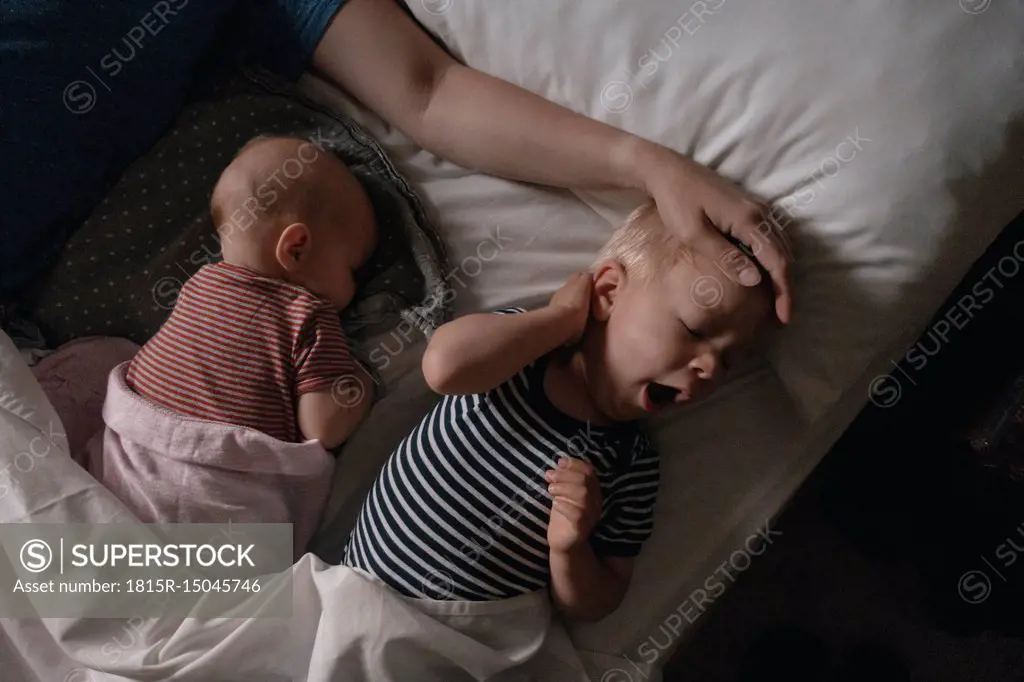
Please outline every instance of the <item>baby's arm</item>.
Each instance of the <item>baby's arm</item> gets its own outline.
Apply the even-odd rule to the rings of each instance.
[[[531,362],[551,351],[576,339],[581,335],[588,317],[592,279],[588,273],[576,273],[552,298],[545,308],[514,315],[476,314],[461,317],[440,327],[432,337],[422,360],[422,370],[428,385],[436,392],[444,394],[469,394],[486,392],[505,382]]]
[[[331,450],[346,441],[356,428],[368,415],[372,404],[372,388],[365,385],[370,381],[364,374],[362,378],[349,375],[341,377],[337,380],[336,389],[307,393],[300,395],[297,415],[299,428],[305,438],[319,440],[325,449]]]
[[[297,423],[304,438],[319,440],[325,449],[333,449],[345,441],[368,414],[373,402],[373,387],[369,376],[351,356],[347,341],[335,311],[325,307],[314,312],[307,322],[297,349],[295,391],[298,396]]]

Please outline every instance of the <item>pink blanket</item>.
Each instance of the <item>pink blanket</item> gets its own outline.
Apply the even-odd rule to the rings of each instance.
[[[32,371],[60,418],[66,433],[71,454],[80,465],[86,466],[84,454],[86,444],[94,435],[103,430],[102,409],[111,370],[120,363],[131,359],[139,347],[127,339],[108,337],[88,337],[67,342],[32,367]]]
[[[296,556],[301,555],[313,533],[328,495],[335,460],[317,441],[286,443],[249,428],[185,417],[134,393],[125,383],[127,361],[110,372],[103,412],[105,431],[87,444],[87,469],[144,522],[193,523],[292,523]]]

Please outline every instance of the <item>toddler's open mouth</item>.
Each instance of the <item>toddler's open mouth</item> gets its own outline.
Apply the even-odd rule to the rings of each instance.
[[[644,409],[649,412],[654,412],[659,410],[674,403],[680,391],[679,389],[655,382],[650,382],[647,386],[644,395]]]

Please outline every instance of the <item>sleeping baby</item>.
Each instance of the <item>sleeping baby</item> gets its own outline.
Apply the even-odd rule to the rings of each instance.
[[[127,383],[135,392],[182,414],[256,429],[285,442],[316,438],[328,450],[342,443],[367,414],[372,401],[367,397],[353,406],[335,397],[350,390],[335,383],[356,380],[357,372],[337,313],[349,304],[355,292],[354,271],[368,259],[375,245],[376,231],[370,202],[355,177],[331,153],[318,153],[311,162],[305,162],[311,142],[290,138],[257,138],[245,146],[222,174],[211,196],[211,213],[221,239],[223,262],[204,266],[183,286],[170,318],[133,359],[127,373]],[[280,172],[290,160],[302,170],[295,178],[285,178]],[[237,226],[247,214],[251,223],[242,229]]]
[[[359,183],[336,157],[300,139],[260,137],[246,145],[224,171],[213,192],[210,204],[221,242],[223,262],[206,265],[184,284],[173,312],[155,336],[129,361],[111,371],[103,412],[105,431],[87,445],[88,470],[144,522],[193,523],[292,523],[295,555],[303,553],[327,498],[335,459],[326,451],[344,442],[369,412],[372,401],[369,376],[353,360],[337,314],[355,295],[354,272],[367,260],[375,246],[375,223],[369,200]]]
[[[702,257],[685,249],[665,228],[652,205],[638,210],[616,231],[590,273],[574,275],[542,309],[465,316],[441,327],[432,337],[422,362],[426,382],[444,397],[392,455],[373,487],[345,549],[345,563],[373,576],[407,597],[431,600],[498,601],[549,588],[554,605],[570,619],[597,620],[616,610],[627,591],[635,558],[652,531],[659,476],[659,458],[639,429],[642,421],[669,407],[704,399],[756,341],[772,317],[773,299],[769,288],[740,288]]]

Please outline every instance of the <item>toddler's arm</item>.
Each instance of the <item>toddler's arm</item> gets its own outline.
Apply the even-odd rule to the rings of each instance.
[[[614,611],[624,598],[632,577],[634,558],[653,530],[653,515],[659,481],[659,461],[657,453],[641,435],[634,441],[630,466],[620,473],[605,497],[592,465],[575,458],[562,458],[555,469],[548,470],[545,475],[553,501],[548,530],[552,599],[557,608],[568,617],[580,620],[597,620]]]
[[[588,273],[576,273],[552,298],[548,305],[537,310],[514,315],[476,314],[464,316],[442,326],[434,333],[422,360],[422,370],[427,383],[434,391],[444,394],[470,394],[488,391],[505,382],[531,362],[551,351],[578,338],[582,332],[588,316],[592,279]]]
[[[602,514],[602,496],[600,486],[592,465],[579,459],[562,457],[555,469],[549,470],[545,475],[552,498],[552,507],[547,534],[550,553],[551,593],[553,604],[566,616],[574,620],[595,621],[607,616],[618,607],[625,595],[632,577],[633,559],[629,557],[599,557],[591,543],[591,535]]]
[[[599,620],[615,611],[622,602],[631,581],[634,562],[633,558],[609,557],[598,557],[589,544],[582,544],[573,549],[562,551],[552,551],[550,557],[552,601],[559,611],[572,620],[590,622]]]

